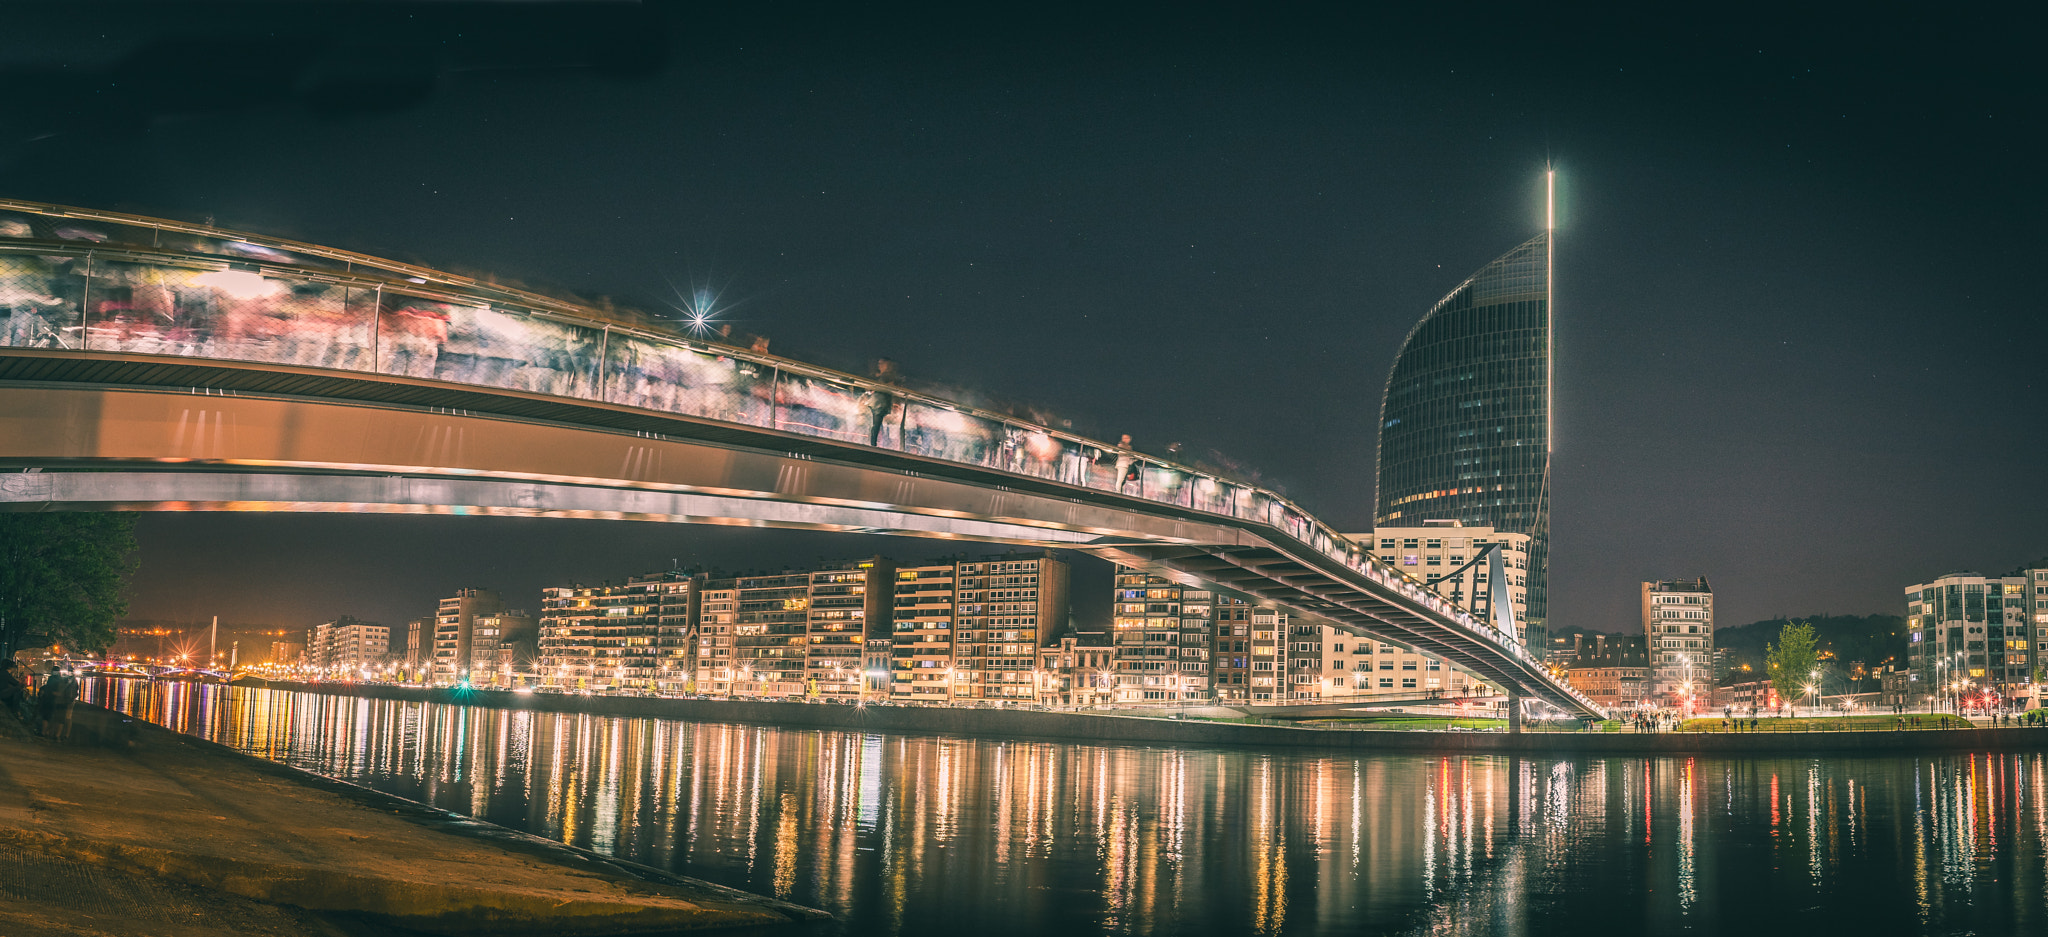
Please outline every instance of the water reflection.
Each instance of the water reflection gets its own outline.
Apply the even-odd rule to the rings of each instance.
[[[1862,928],[1872,933],[2042,932],[2048,885],[2042,754],[1983,754],[1904,759],[1547,759],[1452,756],[1334,756],[898,736],[489,710],[220,687],[114,681],[89,693],[145,718],[260,755],[600,851],[833,910],[844,934],[1575,934],[1598,925],[1638,932],[1742,930],[1762,934]]]

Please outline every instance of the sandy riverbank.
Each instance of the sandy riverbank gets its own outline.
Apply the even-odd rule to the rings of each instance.
[[[74,741],[60,744],[30,737],[12,717],[0,713],[0,900],[0,932],[15,937],[110,935],[490,934],[514,935],[649,934],[722,927],[780,925],[822,917],[822,913],[617,861],[268,762],[80,704]]]

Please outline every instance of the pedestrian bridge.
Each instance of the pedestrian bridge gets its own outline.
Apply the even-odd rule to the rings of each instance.
[[[1511,692],[1591,715],[1594,705],[1546,672],[1509,629],[1474,616],[1389,566],[1282,496],[1221,472],[1083,438],[1031,418],[978,408],[886,380],[856,377],[471,277],[301,243],[124,215],[0,199],[0,509],[441,513],[644,520],[910,535],[1081,550],[1204,587],[1222,587],[1292,614],[1436,655]]]

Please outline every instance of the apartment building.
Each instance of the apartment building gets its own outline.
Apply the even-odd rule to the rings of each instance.
[[[889,693],[893,700],[912,702],[946,702],[954,696],[954,629],[959,565],[952,561],[898,568],[893,593]]]
[[[343,616],[337,620],[317,625],[310,632],[307,644],[306,655],[310,665],[336,674],[383,666],[388,659],[390,629],[383,625]]]
[[[1296,624],[1289,628],[1286,664],[1288,698],[1297,700],[1387,697],[1397,699],[1424,697],[1458,698],[1490,692],[1486,684],[1433,656],[1326,626]]]
[[[808,663],[807,655],[811,577],[809,572],[787,571],[776,574],[742,576],[737,579],[737,607],[733,649],[735,665],[731,693],[742,696],[795,697],[804,694]]]
[[[1211,591],[1190,588],[1139,569],[1118,566],[1112,612],[1116,670],[1116,702],[1124,704],[1200,702],[1212,699],[1211,655],[1216,639],[1215,626],[1216,595]]]
[[[896,569],[888,667],[890,697],[901,701],[1032,700],[1038,696],[1037,676],[1040,648],[1065,636],[1069,625],[1070,572],[1067,564],[1049,555],[1005,554],[971,559],[942,560]]]
[[[1052,645],[1040,647],[1037,671],[1039,703],[1049,706],[1080,707],[1100,705],[1111,701],[1113,696],[1114,648],[1106,632],[1069,633]]]
[[[893,610],[895,564],[878,555],[864,560],[833,564],[811,572],[807,620],[807,639],[804,668],[806,696],[835,699],[859,699],[865,682],[865,654],[871,626],[882,628],[878,635],[888,636]]]
[[[471,655],[475,617],[505,611],[505,605],[499,593],[488,589],[467,588],[439,601],[434,621],[432,652],[432,679],[437,682],[449,683],[469,680],[471,673]]]
[[[1658,705],[1694,708],[1710,704],[1715,660],[1713,592],[1705,576],[1695,580],[1674,580],[1643,582],[1640,587],[1641,616],[1651,671],[1650,697]]]
[[[953,698],[1027,701],[1036,698],[1034,675],[1040,646],[1061,639],[1068,630],[1070,610],[1070,572],[1068,564],[1049,555],[1002,554],[956,563],[956,614]]]
[[[700,607],[696,645],[692,658],[696,678],[695,687],[700,692],[731,694],[734,690],[733,682],[738,673],[734,646],[737,612],[738,580],[734,578],[710,578],[700,585]]]
[[[1516,622],[1522,623],[1524,634],[1515,636],[1538,655],[1548,647],[1547,637],[1539,636],[1531,642],[1527,615],[1531,536],[1508,532],[1485,526],[1467,526],[1457,520],[1425,520],[1420,527],[1389,527],[1351,536],[1376,557],[1430,587],[1483,620],[1491,620],[1491,597],[1489,564],[1482,561],[1460,570],[1486,547],[1497,544],[1502,551],[1503,571],[1508,577],[1507,590]]]
[[[470,653],[472,682],[481,685],[512,685],[516,682],[515,675],[529,673],[535,663],[537,650],[537,620],[524,610],[504,610],[477,615],[473,621]]]
[[[695,671],[691,656],[700,608],[701,575],[682,571],[666,571],[629,577],[623,584],[577,585],[544,589],[535,671],[539,683],[566,687],[671,694],[685,691]]]
[[[1251,683],[1250,631],[1252,606],[1244,600],[1218,594],[1214,601],[1213,627],[1214,639],[1210,661],[1213,698],[1219,702],[1249,702]]]
[[[1597,704],[1610,709],[1634,709],[1643,706],[1650,698],[1651,675],[1646,635],[1579,634],[1573,636],[1570,665],[1566,671],[1566,682]]]
[[[1249,701],[1254,702],[1272,702],[1285,699],[1287,691],[1283,685],[1286,656],[1284,644],[1285,633],[1290,626],[1288,614],[1270,609],[1252,607],[1250,611],[1250,636],[1248,658],[1250,678]]]
[[[2000,577],[1967,572],[1950,573],[1906,588],[1908,660],[1918,695],[1952,698],[1990,690],[2001,698],[2034,697],[2037,671],[2048,661],[2048,569],[2021,569]]]
[[[410,619],[404,628],[402,649],[394,648],[393,655],[404,679],[414,682],[424,682],[431,679],[433,664],[433,648],[436,618],[432,617]]]

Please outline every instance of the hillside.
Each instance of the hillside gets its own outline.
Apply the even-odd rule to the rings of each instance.
[[[1791,620],[1812,624],[1823,661],[1829,664],[1839,673],[1846,674],[1851,662],[1861,662],[1874,671],[1890,660],[1904,664],[1905,640],[1905,620],[1901,615],[1822,615],[1797,617]],[[1760,679],[1765,671],[1765,645],[1775,641],[1787,619],[1772,619],[1718,629],[1716,644],[1730,649],[1733,681]]]

